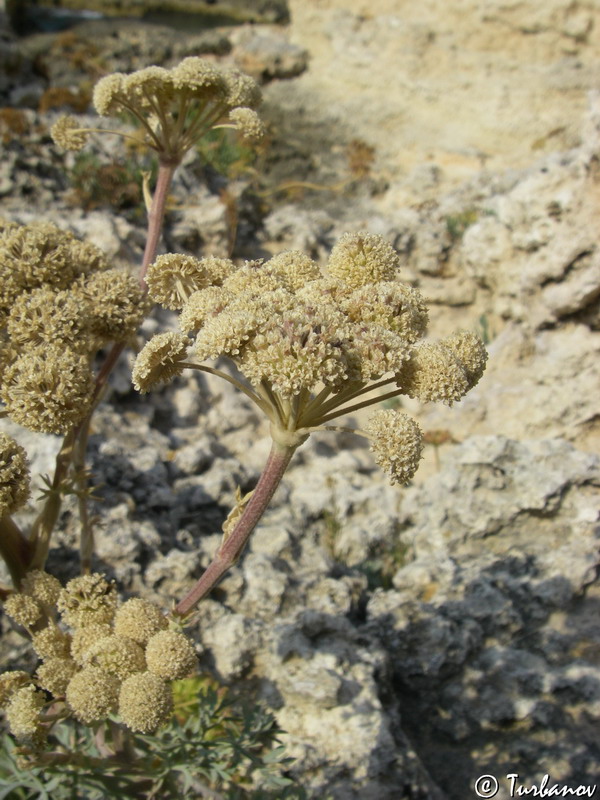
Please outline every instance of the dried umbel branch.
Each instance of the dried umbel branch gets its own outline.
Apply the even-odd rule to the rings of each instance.
[[[379,236],[365,233],[344,235],[331,251],[325,274],[307,255],[294,251],[280,254],[265,262],[249,262],[239,268],[228,260],[171,255],[159,257],[148,269],[149,295],[170,309],[182,309],[179,318],[181,333],[160,334],[149,341],[138,356],[133,371],[134,386],[143,393],[190,367],[220,375],[243,391],[269,419],[273,447],[267,467],[255,492],[236,516],[237,523],[229,529],[216,559],[201,580],[201,589],[178,605],[178,611],[185,614],[235,560],[264,509],[296,448],[317,428],[332,429],[328,423],[338,417],[401,395],[453,404],[480,380],[488,356],[479,338],[468,332],[458,332],[437,343],[420,342],[427,326],[427,310],[420,292],[398,281],[399,259],[393,248]],[[406,483],[415,473],[421,456],[422,434],[416,422],[403,413],[389,410],[377,413],[365,429],[355,432],[369,438],[377,461],[395,482]],[[200,362],[224,356],[231,360],[245,381]],[[188,349],[196,360],[185,360]],[[388,389],[383,396],[375,390]]]
[[[51,725],[48,709],[52,706],[54,718],[64,719],[72,716],[86,724],[100,722],[115,712],[130,730],[150,733],[169,720],[172,708],[171,682],[193,673],[198,666],[194,645],[179,629],[169,628],[169,622],[158,606],[142,599],[131,599],[119,606],[115,586],[98,573],[72,579],[63,589],[56,579],[42,571],[32,571],[24,577],[21,592],[12,594],[3,605],[5,613],[29,632],[35,652],[43,660],[32,677],[21,671],[7,672],[0,676],[0,707],[5,707],[10,730],[18,740],[34,748],[42,747]],[[44,692],[49,693],[53,698],[48,700]]]

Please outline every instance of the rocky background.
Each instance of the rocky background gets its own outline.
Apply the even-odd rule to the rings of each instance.
[[[409,487],[390,487],[360,440],[347,434],[316,434],[302,447],[240,564],[200,607],[195,634],[202,649],[202,668],[268,703],[283,729],[295,779],[317,798],[329,792],[336,800],[460,800],[474,796],[474,780],[484,772],[500,778],[500,799],[509,797],[508,773],[518,773],[524,785],[538,784],[546,773],[564,786],[595,785],[600,775],[600,588],[598,584],[600,277],[600,10],[594,1],[406,0],[177,3],[171,16],[139,18],[139,3],[121,3],[121,16],[99,17],[92,3],[63,2],[61,15],[43,5],[8,4],[14,27],[5,26],[0,41],[1,214],[22,223],[42,217],[93,241],[118,262],[136,264],[144,245],[144,219],[138,209],[140,157],[106,137],[81,156],[59,154],[47,134],[51,123],[66,110],[93,122],[89,89],[100,75],[201,55],[248,70],[263,83],[270,144],[252,166],[240,151],[226,157],[227,177],[191,158],[178,172],[165,232],[165,250],[255,258],[297,247],[323,260],[341,232],[365,230],[385,235],[402,254],[404,277],[430,300],[432,337],[464,326],[484,336],[491,354],[487,371],[478,387],[453,409],[402,404],[420,419],[429,441],[421,469]],[[252,489],[269,448],[264,424],[227,383],[189,377],[142,399],[130,388],[126,361],[115,375],[112,395],[96,416],[89,457],[102,502],[96,505],[98,567],[116,578],[123,589],[169,604],[192,584],[213,553],[237,486]],[[49,566],[61,579],[76,574],[77,517],[67,504]],[[17,431],[38,472],[51,472],[58,441]],[[2,662],[28,667],[26,645],[5,623]],[[174,325],[167,313],[157,313],[144,324],[143,337]]]

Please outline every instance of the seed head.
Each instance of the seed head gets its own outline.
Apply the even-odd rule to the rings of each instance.
[[[16,511],[24,505],[30,493],[30,475],[25,450],[11,437],[4,433],[0,432],[0,516]]]
[[[70,151],[81,151],[87,142],[89,135],[89,131],[81,127],[78,122],[74,117],[67,115],[62,115],[54,124],[50,130],[50,134],[56,145],[65,150]]]
[[[117,593],[114,583],[109,583],[99,572],[71,579],[61,591],[57,603],[57,607],[67,625],[74,628],[86,627],[87,625],[112,622],[115,612],[117,600]]]
[[[85,667],[71,678],[66,689],[66,699],[76,717],[81,721],[87,724],[104,719],[116,708],[119,694],[119,681],[115,676],[96,666],[91,665]]]
[[[417,470],[421,456],[423,444],[421,430],[416,422],[407,414],[393,410],[377,410],[369,421],[365,429],[367,434],[372,438],[371,449],[375,456],[375,460],[389,475],[392,483],[407,483]]]
[[[167,627],[167,620],[159,607],[148,601],[138,598],[132,598],[124,603],[117,611],[115,616],[114,629],[116,634],[132,639],[140,644],[145,645],[152,636]]]
[[[151,637],[147,644],[145,653],[148,671],[165,680],[174,680],[184,678],[197,667],[197,657],[193,644],[185,635],[169,630],[163,630]]]
[[[131,676],[124,681],[120,689],[118,712],[122,719],[123,723],[133,731],[144,733],[149,733],[153,732],[168,720],[172,712],[173,703],[171,687],[156,675],[149,672],[142,672]]]

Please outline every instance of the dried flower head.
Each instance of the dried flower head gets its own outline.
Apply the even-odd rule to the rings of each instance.
[[[406,414],[395,410],[378,410],[370,419],[366,428],[366,433],[372,438],[371,449],[375,456],[376,461],[389,475],[392,483],[406,483],[412,478],[418,467],[423,447],[422,432],[415,420]]]
[[[17,671],[10,671],[0,674],[0,708],[4,707],[15,692],[19,689],[33,683],[30,675],[23,671],[15,670]]]
[[[167,620],[160,608],[152,603],[140,598],[132,598],[119,607],[115,615],[114,628],[116,634],[132,639],[140,644],[145,645],[152,636],[167,627]]]
[[[20,741],[36,745],[41,743],[44,739],[43,728],[40,717],[41,712],[46,702],[44,694],[32,685],[28,685],[19,689],[12,695],[6,708],[6,717],[11,733]]]
[[[328,270],[330,275],[343,281],[350,286],[355,287],[363,286],[367,284],[394,280],[397,276],[399,265],[399,258],[394,248],[379,235],[365,233],[357,234],[344,234],[333,248],[328,261]]]
[[[11,437],[4,433],[0,432],[0,517],[4,514],[14,512],[24,505],[30,493],[30,474],[25,450]]]
[[[121,680],[135,673],[145,670],[146,664],[143,648],[132,639],[118,635],[113,634],[99,639],[88,648],[85,655],[85,662],[100,667],[105,671],[114,675]]]
[[[63,658],[68,658],[70,655],[71,637],[59,628],[53,623],[49,623],[46,627],[32,635],[32,642],[33,648],[37,655],[42,659]]]
[[[119,694],[119,681],[115,676],[96,666],[91,665],[85,667],[71,678],[66,689],[66,699],[76,717],[81,721],[87,724],[105,719],[116,708]]]
[[[33,431],[48,433],[65,433],[83,419],[89,408],[94,387],[93,377],[90,368],[88,358],[65,347],[50,346],[46,348],[27,351],[5,369],[0,395],[5,405],[8,416],[16,422]]]
[[[4,603],[4,612],[18,624],[26,628],[31,628],[42,617],[42,610],[40,604],[32,597],[18,593],[14,593],[8,597]]]
[[[173,332],[166,332],[155,336],[149,341],[138,355],[135,362],[132,373],[132,381],[135,388],[140,392],[145,393],[160,383],[169,381],[182,372],[184,368],[182,364],[185,360],[190,341],[186,335]]]
[[[149,672],[142,672],[131,676],[124,681],[121,687],[119,698],[118,712],[124,724],[133,731],[144,733],[151,733],[168,721],[173,707],[172,692],[170,686],[159,677]]]
[[[68,685],[78,670],[78,665],[72,659],[63,657],[52,657],[47,659],[38,668],[36,672],[36,679],[39,686],[43,689],[49,692],[56,698],[64,696],[67,690]]]
[[[185,635],[169,630],[159,632],[150,638],[147,644],[145,653],[148,671],[165,680],[174,680],[184,678],[197,667],[197,657],[193,644]]]
[[[87,142],[89,135],[89,131],[81,127],[77,120],[73,117],[69,115],[62,115],[52,126],[50,130],[50,134],[55,144],[67,151],[81,151]]]
[[[110,623],[114,618],[117,601],[117,593],[114,583],[110,583],[99,573],[88,574],[70,580],[60,593],[57,603],[57,607],[60,612],[65,623],[74,628],[78,628],[93,624]]]
[[[22,593],[33,597],[43,605],[50,606],[55,606],[62,587],[59,581],[53,576],[41,570],[31,570],[24,576],[21,586]]]

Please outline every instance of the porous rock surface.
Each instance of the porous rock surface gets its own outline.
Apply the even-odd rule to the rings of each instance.
[[[587,91],[597,84],[598,11],[592,2],[397,3],[290,0],[290,27],[259,26],[168,38],[155,26],[123,26],[99,39],[108,68],[137,69],[152,52],[167,65],[197,48],[231,64],[244,65],[265,83],[265,111],[274,139],[264,195],[253,196],[244,177],[226,183],[186,161],[176,180],[164,238],[168,249],[227,255],[232,223],[221,190],[238,205],[236,259],[297,247],[324,261],[335,239],[346,230],[380,232],[400,251],[405,280],[421,289],[431,305],[431,335],[445,335],[458,326],[476,330],[487,340],[491,360],[480,384],[452,409],[402,402],[429,436],[422,467],[407,488],[389,487],[362,441],[348,434],[318,433],[302,446],[241,561],[202,606],[193,634],[202,646],[202,668],[265,701],[282,727],[294,777],[314,797],[330,795],[338,800],[465,800],[481,773],[499,777],[501,799],[508,798],[508,772],[538,784],[545,774],[572,787],[598,781],[600,704],[599,539],[598,381],[600,268],[598,257],[600,101]],[[253,488],[268,453],[267,427],[242,395],[212,377],[183,376],[166,389],[140,399],[130,388],[125,359],[113,377],[114,394],[96,415],[88,454],[98,493],[97,566],[117,578],[121,588],[169,604],[187,590],[211,559],[236,491]],[[25,131],[15,141],[0,114],[6,153],[0,168],[4,213],[22,223],[41,216],[92,240],[119,262],[136,262],[144,245],[143,219],[101,208],[80,211],[69,202],[65,173],[75,162],[52,149],[38,104],[49,82],[65,87],[81,81],[71,59],[55,59],[46,80],[33,70],[36,44],[30,41],[20,51],[12,39],[4,52],[19,65],[0,87],[12,104],[23,98]],[[76,506],[67,502],[48,568],[63,579],[77,572]],[[18,432],[18,439],[35,458],[34,471],[51,473],[57,439]],[[374,148],[374,161],[364,178],[348,177],[348,145],[354,138]],[[264,197],[286,181],[343,184],[341,188],[296,197],[279,194],[264,207]],[[23,663],[25,647],[10,633],[2,646],[2,661]],[[174,326],[174,317],[161,311],[142,326],[143,338]],[[119,144],[103,140],[103,156],[120,157]]]

